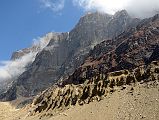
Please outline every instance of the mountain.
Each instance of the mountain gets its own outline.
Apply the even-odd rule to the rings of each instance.
[[[144,83],[145,88],[149,89],[151,85],[154,88],[158,88],[159,70],[159,51],[158,47],[159,43],[159,16],[158,14],[151,18],[142,20],[136,27],[124,32],[118,36],[113,39],[104,41],[94,47],[94,49],[90,51],[89,55],[83,64],[79,68],[75,70],[75,72],[62,82],[47,89],[34,99],[32,105],[32,110],[30,115],[34,115],[39,114],[43,116],[47,115],[53,115],[57,113],[62,110],[65,110],[71,106],[78,105],[88,104],[96,100],[99,101],[103,99],[108,95],[112,94],[115,91],[119,89],[123,90],[127,88],[125,87],[131,86],[131,92],[133,96],[133,87],[137,86]]]
[[[77,68],[83,63],[89,52],[96,45],[104,40],[111,39],[125,31],[131,28],[136,26],[140,20],[136,18],[131,18],[125,10],[118,12],[114,15],[110,15],[102,13],[94,12],[96,13],[88,13],[80,19],[77,25],[70,32],[64,33],[59,33],[55,34],[51,37],[49,42],[47,46],[41,51],[38,52],[32,64],[28,67],[26,71],[21,74],[12,84],[8,90],[0,95],[0,99],[5,100],[12,100],[22,96],[24,97],[28,97],[36,95],[47,88],[56,83],[59,79],[63,79],[68,77]],[[15,59],[22,55],[27,54],[31,50],[35,48],[33,47],[30,49],[25,49],[21,51],[14,53],[12,59]]]
[[[128,31],[123,33],[116,38],[109,41],[110,42],[105,41],[95,47],[95,49],[90,52],[89,57],[91,57],[91,59],[100,61],[107,66],[108,71],[115,71],[125,69],[129,69],[137,67],[141,65],[146,65],[154,61],[159,59],[158,53],[159,43],[159,38],[158,40],[159,34],[158,22],[159,20],[159,16],[157,13],[157,15],[151,18],[147,19],[141,21],[136,28],[131,29]],[[108,45],[111,46],[115,46],[108,50]]]
[[[10,102],[14,105],[18,105],[18,108],[31,101],[31,104],[20,110],[12,110],[11,105],[5,104],[5,102],[0,103],[1,108],[0,111],[2,114],[1,118],[33,120],[46,119],[113,119],[117,120],[122,119],[153,119],[158,120],[159,97],[158,93],[159,89],[159,13],[152,17],[141,20],[135,18],[131,18],[126,11],[121,11],[112,16],[96,12],[97,13],[88,13],[80,19],[79,23],[76,25],[74,29],[66,33],[51,33],[51,36],[41,49],[37,49],[33,62],[26,66],[26,70],[15,80],[8,87],[0,96],[1,100],[12,100],[17,98],[17,100]],[[38,47],[36,47],[32,47],[18,52],[13,55],[12,59],[16,60],[28,54],[24,51],[31,51]],[[7,113],[7,117],[3,115],[3,113]]]
[[[116,38],[110,40],[106,40],[95,46],[93,50],[90,50],[90,51],[84,63],[77,69],[75,71],[69,78],[62,82],[62,84],[66,85],[67,84],[81,84],[84,82],[83,77],[87,79],[95,75],[94,71],[98,71],[103,72],[105,73],[118,71],[128,69],[126,70],[131,70],[143,65],[149,65],[151,62],[159,60],[158,50],[159,42],[159,16],[158,14],[151,18],[142,20],[136,27],[124,32],[117,37],[114,37]]]

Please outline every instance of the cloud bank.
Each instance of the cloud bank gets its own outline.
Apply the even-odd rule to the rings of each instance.
[[[124,9],[124,8],[127,4],[127,1],[129,0],[73,0],[73,4],[77,6],[79,6],[86,10],[87,11],[93,10],[97,10],[101,12],[105,12],[111,14],[113,14],[118,11]]]
[[[156,14],[157,13],[159,13],[159,0],[128,0],[129,2],[129,3],[126,7],[125,9],[131,14],[138,17],[142,17],[143,18],[152,16]]]
[[[2,67],[1,65],[0,68],[0,81],[10,80],[11,79],[20,75],[21,73],[25,71],[25,67],[30,63],[32,62],[35,57],[36,53],[34,52],[29,52],[31,53],[27,54],[20,58],[13,61],[5,61],[1,62]]]
[[[108,13],[110,14],[114,14],[116,12],[124,9],[128,11],[129,14],[138,17],[147,17],[152,16],[158,12],[159,10],[159,0],[73,0],[73,3],[74,5],[82,7],[83,9],[87,11],[96,10],[102,12]]]

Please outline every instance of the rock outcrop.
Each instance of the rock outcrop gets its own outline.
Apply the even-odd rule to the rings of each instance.
[[[124,70],[108,73],[107,74],[101,73],[96,75],[89,79],[83,78],[85,80],[83,84],[77,84],[79,85],[71,84],[65,85],[64,87],[56,86],[50,88],[45,91],[39,96],[35,98],[32,104],[32,111],[29,115],[34,115],[37,113],[47,113],[51,115],[52,114],[65,109],[77,104],[81,105],[86,104],[95,100],[100,101],[106,95],[111,93],[117,89],[117,87],[120,87],[120,89],[125,89],[125,86],[128,85],[134,84],[138,82],[144,82],[155,81],[159,82],[159,61],[155,61],[150,64],[151,65],[145,66],[141,66],[134,69],[130,71],[131,70]]]

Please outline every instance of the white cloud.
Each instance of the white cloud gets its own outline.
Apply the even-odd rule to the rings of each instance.
[[[76,5],[77,5],[83,8],[87,11],[88,10],[97,10],[103,12],[110,13],[108,14],[113,14],[119,10],[121,10],[127,5],[127,1],[130,1],[128,0],[73,0],[73,4]]]
[[[126,10],[132,15],[136,17],[149,17],[154,15],[158,10],[159,12],[159,0],[71,0],[73,4],[74,5],[82,8],[86,11],[90,11],[95,10],[102,12],[108,13],[109,14],[113,14],[118,11],[126,9],[124,10]],[[55,12],[59,12],[60,11],[64,8],[66,0],[40,0],[42,4],[45,8],[48,8]]]
[[[79,6],[85,9],[86,11],[95,10],[108,13],[110,14],[114,14],[116,12],[124,9],[128,11],[131,15],[133,15],[137,17],[146,17],[153,16],[159,9],[159,0],[73,0],[73,4],[77,6]]]
[[[158,13],[159,9],[159,0],[130,0],[128,6],[125,8],[129,13],[138,17],[148,17],[152,16],[157,13]]]
[[[25,55],[19,59],[17,59],[13,61],[9,61],[1,62],[2,66],[0,66],[0,81],[8,80],[18,76],[23,72],[25,71],[25,69],[26,65],[27,65],[33,61],[35,57],[36,53],[34,52],[30,52],[30,53]]]
[[[64,8],[65,0],[40,0],[40,2],[41,2],[43,7],[50,9],[54,12],[58,12],[62,10]]]

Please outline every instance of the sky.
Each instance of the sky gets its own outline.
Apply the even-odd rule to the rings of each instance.
[[[159,9],[159,0],[0,0],[0,61],[9,60],[11,56],[12,52],[16,51],[23,48],[29,47],[32,43],[33,39],[35,39],[44,35],[49,32],[67,32],[71,30],[82,16],[88,11],[95,10],[106,13],[113,14],[120,10],[125,9],[133,16],[142,18],[151,16],[156,13]]]

